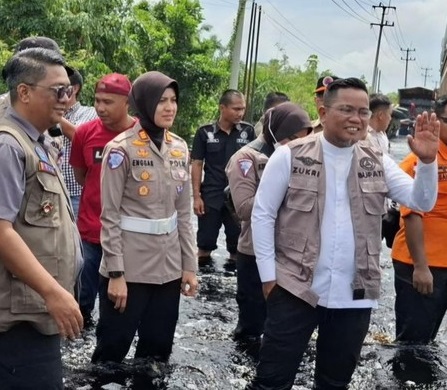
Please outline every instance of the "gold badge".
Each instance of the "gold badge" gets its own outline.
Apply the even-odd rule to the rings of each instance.
[[[135,146],[146,146],[147,144],[148,143],[140,140],[134,140],[133,142],[132,140],[132,145]]]
[[[171,134],[167,131],[165,133],[165,141],[166,143],[170,143],[172,142],[172,138]]]
[[[185,154],[184,153],[182,150],[178,149],[172,149],[170,152],[171,156],[177,158],[183,158]]]
[[[148,187],[145,185],[141,185],[143,186],[140,186],[138,190],[138,194],[141,196],[146,196],[148,195],[150,191]]]
[[[148,135],[145,130],[140,130],[138,133],[140,140],[145,141],[149,141],[150,139]]]
[[[149,151],[145,149],[140,148],[140,149],[137,150],[137,156],[141,158],[145,158],[149,156]]]
[[[149,180],[151,176],[151,174],[147,171],[143,171],[140,176],[141,180]]]

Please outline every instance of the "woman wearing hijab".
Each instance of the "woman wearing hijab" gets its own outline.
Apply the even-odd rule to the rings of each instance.
[[[170,357],[179,308],[180,291],[187,296],[194,296],[197,289],[195,243],[191,221],[189,160],[187,144],[183,139],[170,132],[177,111],[178,85],[176,81],[159,72],[147,72],[136,79],[129,94],[130,111],[140,120],[133,128],[119,135],[105,147],[101,177],[102,221],[101,240],[103,255],[100,268],[100,314],[97,330],[97,345],[91,362],[121,362],[126,355],[137,330],[139,338],[134,358],[150,358],[165,361]]]
[[[246,342],[256,342],[263,333],[266,314],[266,306],[253,248],[251,225],[250,221],[255,194],[265,165],[277,146],[284,144],[294,139],[308,135],[312,130],[311,122],[307,113],[299,106],[289,102],[285,102],[267,111],[264,117],[263,131],[256,139],[233,155],[226,168],[231,194],[236,212],[241,222],[241,232],[238,243],[237,264],[237,293],[236,298],[239,308],[239,318],[234,334],[234,339]]]

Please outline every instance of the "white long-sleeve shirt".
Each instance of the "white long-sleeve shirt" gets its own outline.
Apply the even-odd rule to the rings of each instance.
[[[321,228],[321,246],[311,288],[320,297],[318,305],[330,308],[346,308],[377,307],[377,300],[353,300],[351,284],[355,273],[355,262],[354,258],[355,246],[347,183],[354,147],[339,148],[327,142],[322,134],[323,159],[326,172],[326,196]],[[252,215],[252,225],[254,249],[260,277],[263,282],[276,280],[274,234],[276,217],[288,189],[291,171],[291,149],[283,145],[271,156],[263,174],[255,199]],[[424,164],[418,161],[418,170],[415,180],[405,173],[399,167],[388,155],[383,155],[383,163],[386,182],[389,189],[387,196],[416,210],[427,211],[433,207],[437,196],[437,163]]]

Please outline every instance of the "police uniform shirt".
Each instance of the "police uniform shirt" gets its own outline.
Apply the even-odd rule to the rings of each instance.
[[[221,130],[217,123],[202,126],[195,134],[191,156],[192,160],[200,160],[204,161],[204,178],[201,187],[201,195],[208,207],[219,209],[224,205],[224,195],[223,191],[228,182],[225,172],[225,168],[231,156],[238,150],[256,138],[254,129],[251,124],[244,122],[240,122],[233,127],[229,134]]]

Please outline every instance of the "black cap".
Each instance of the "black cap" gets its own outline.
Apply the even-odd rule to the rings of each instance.
[[[329,76],[323,76],[318,79],[317,83],[316,88],[314,91],[314,93],[321,94],[325,91],[327,86],[334,81],[339,79],[339,77],[331,75],[327,75]]]
[[[34,37],[29,37],[25,38],[18,42],[15,48],[14,53],[15,54],[26,49],[33,48],[42,48],[57,51],[62,57],[62,54],[59,45],[53,39],[43,36],[38,36]],[[68,76],[72,76],[74,73],[74,69],[65,64],[64,67],[66,69]],[[3,79],[6,80],[6,75],[4,68],[2,74]]]

